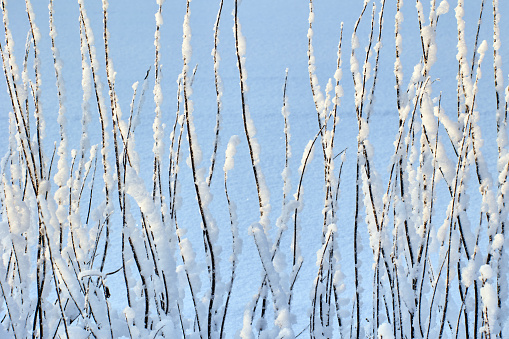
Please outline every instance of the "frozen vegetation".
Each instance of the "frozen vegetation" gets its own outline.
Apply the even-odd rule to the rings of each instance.
[[[49,0],[43,5],[27,0],[1,0],[2,21],[1,58],[4,80],[1,85],[0,240],[0,338],[298,338],[509,338],[508,249],[504,230],[508,221],[509,169],[507,122],[509,91],[506,78],[508,2],[499,0],[351,1],[339,8],[323,3],[212,1],[157,1],[145,6],[142,2],[70,1]]]

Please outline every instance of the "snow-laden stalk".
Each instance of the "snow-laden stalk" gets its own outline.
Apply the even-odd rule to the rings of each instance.
[[[0,44],[0,50],[2,58],[2,63],[7,86],[17,128],[17,133],[20,139],[23,156],[26,166],[26,171],[30,178],[30,182],[34,192],[38,192],[40,178],[37,170],[36,157],[35,152],[32,147],[29,124],[29,116],[28,107],[22,105],[25,101],[28,106],[27,79],[23,78],[24,87],[20,86],[20,76],[14,53],[14,42],[11,31],[9,27],[9,22],[8,11],[6,5],[6,0],[2,0],[2,18],[5,35],[5,50]]]
[[[41,180],[44,180],[45,174],[45,161],[43,160],[42,143],[44,136],[45,123],[43,117],[41,104],[40,100],[42,80],[41,79],[41,71],[40,73],[41,62],[39,57],[40,53],[39,48],[39,42],[41,35],[34,19],[34,14],[31,2],[30,0],[25,0],[26,11],[28,15],[28,19],[30,27],[30,31],[34,48],[34,57],[35,85],[35,89],[32,89],[34,96],[34,114],[36,121],[36,135],[38,148],[39,172]]]
[[[286,280],[283,286],[280,282],[280,273],[274,266],[270,249],[273,245],[269,235],[270,227],[270,222],[268,215],[270,211],[269,192],[259,165],[260,161],[260,147],[256,138],[255,139],[256,130],[250,114],[246,99],[247,86],[246,84],[247,74],[245,68],[245,40],[242,34],[238,14],[238,1],[236,0],[234,4],[234,25],[233,29],[234,33],[237,62],[237,67],[239,71],[241,102],[243,123],[251,160],[251,166],[253,171],[258,197],[260,218],[258,223],[253,224],[250,228],[251,235],[253,235],[264,270],[263,287],[267,283],[268,287],[270,288],[273,300],[273,305],[276,311],[274,322],[279,328],[279,336],[293,335],[287,321],[282,321],[281,317],[289,317],[289,313]],[[247,337],[252,336],[252,332],[251,328],[254,311],[258,302],[259,293],[254,299],[254,305],[248,304],[244,316],[244,326],[241,335]],[[262,298],[262,319],[265,315],[264,306],[266,302],[266,298]],[[262,332],[264,328],[258,330]]]
[[[217,150],[219,146],[219,142],[220,140],[219,136],[221,119],[222,101],[223,91],[222,86],[222,82],[221,78],[219,74],[219,66],[220,58],[218,50],[219,38],[219,27],[223,6],[223,0],[221,0],[220,3],[214,28],[214,45],[211,55],[212,53],[214,64],[214,79],[216,95],[216,99],[217,111],[216,115],[215,136],[213,151],[211,158],[211,163],[206,183],[210,187],[216,160]]]
[[[188,77],[189,68],[188,64],[191,57],[192,49],[191,45],[190,8],[190,0],[186,3],[186,14],[184,18],[182,51],[183,63],[182,73],[184,110],[189,148],[189,161],[194,181],[195,190],[199,211],[201,218],[205,250],[207,257],[207,263],[210,285],[210,291],[205,301],[207,304],[207,326],[205,330],[203,316],[200,334],[203,338],[206,332],[207,339],[213,337],[213,331],[215,331],[215,316],[217,309],[216,292],[222,288],[218,267],[219,263],[215,246],[218,234],[217,228],[208,208],[208,205],[211,199],[209,188],[205,180],[203,170],[197,167],[201,161],[201,151],[198,144],[193,119],[193,104],[190,98],[192,91],[189,76]]]
[[[123,209],[122,200],[122,194],[123,186],[120,162],[120,151],[119,147],[118,136],[120,129],[119,123],[122,116],[119,105],[117,103],[117,97],[115,89],[115,78],[116,74],[113,66],[113,62],[110,56],[109,39],[110,34],[108,28],[108,9],[109,5],[108,0],[102,0],[103,22],[103,35],[105,54],[105,60],[106,72],[108,87],[108,92],[110,100],[110,108],[113,127],[113,139],[115,159],[115,165],[117,180],[117,187],[119,203],[120,208]]]
[[[231,201],[228,192],[227,180],[228,176],[228,172],[232,170],[234,165],[234,156],[236,152],[236,148],[240,141],[238,136],[235,135],[230,138],[225,155],[225,162],[223,167],[224,177],[224,187],[229,211],[232,240],[232,253],[230,257],[230,260],[232,264],[231,275],[230,281],[226,289],[227,290],[227,294],[224,307],[219,338],[223,338],[225,322],[233,285],[236,275],[236,270],[241,252],[242,252],[242,239],[239,233],[237,216],[235,203]]]
[[[57,35],[53,19],[54,10],[53,9],[53,0],[50,0],[49,7],[49,13],[50,19],[49,23],[50,27],[50,33],[54,67],[55,73],[59,107],[58,115],[58,121],[60,128],[60,143],[58,147],[58,171],[54,178],[55,182],[58,187],[58,189],[54,197],[58,204],[58,210],[57,215],[59,219],[60,226],[59,237],[59,251],[62,251],[63,231],[63,225],[65,222],[65,200],[67,187],[68,173],[69,170],[67,164],[67,142],[68,144],[66,129],[66,118],[65,116],[66,112],[64,104],[65,96],[63,80],[61,75],[62,67],[62,61],[60,60],[58,48],[56,47],[55,38]]]
[[[163,216],[163,201],[161,175],[161,160],[164,154],[164,130],[165,126],[162,121],[162,113],[163,93],[161,85],[160,64],[161,60],[161,27],[163,23],[162,11],[162,7],[164,0],[157,0],[158,9],[155,15],[156,26],[156,30],[154,34],[155,58],[154,64],[155,72],[154,71],[155,79],[154,89],[153,91],[155,107],[155,115],[153,125],[153,137],[154,141],[153,148],[154,157],[153,174],[153,183],[152,196],[154,201],[158,198],[162,214]]]
[[[321,136],[322,148],[324,159],[326,162],[326,140],[323,139],[322,125],[327,123],[325,119],[327,109],[326,104],[326,100],[321,90],[316,72],[315,59],[313,44],[313,24],[315,17],[313,0],[309,0],[309,12],[308,21],[309,25],[307,37],[308,39],[308,49],[307,53],[308,59],[308,71],[311,90],[317,114],[318,123],[318,127],[322,134]]]
[[[242,108],[242,114],[244,130],[248,144],[253,172],[257,190],[259,206],[260,222],[267,234],[269,226],[268,214],[270,210],[269,197],[269,192],[267,188],[259,165],[260,159],[259,151],[260,147],[256,138],[255,139],[256,130],[250,114],[246,99],[247,86],[246,84],[247,74],[245,68],[245,55],[246,51],[245,40],[241,32],[240,22],[238,18],[238,1],[235,0],[234,13],[234,29],[237,64],[240,80],[240,89]]]
[[[80,15],[80,21],[83,27],[84,42],[87,48],[94,88],[101,129],[101,150],[103,170],[103,179],[105,187],[105,206],[103,212],[103,216],[105,223],[105,239],[100,268],[101,272],[104,268],[109,245],[110,227],[110,215],[112,206],[110,201],[113,184],[113,178],[111,172],[111,166],[108,159],[109,139],[109,133],[107,132],[108,120],[106,116],[106,110],[102,90],[102,84],[98,74],[99,63],[97,58],[94,38],[83,0],[78,0]]]
[[[25,88],[31,87],[34,104],[34,114],[36,122],[36,135],[38,162],[38,173],[41,184],[45,179],[45,162],[42,149],[43,149],[42,141],[44,137],[44,132],[45,124],[43,118],[40,100],[42,79],[41,81],[39,50],[38,44],[41,37],[39,30],[34,20],[34,14],[30,0],[26,0],[25,5],[30,27],[31,39],[33,43],[34,57],[35,85],[35,90],[32,85],[28,86],[26,78],[23,77]],[[43,297],[46,275],[46,262],[47,258],[46,251],[46,246],[50,246],[44,237],[46,232],[44,221],[39,220],[39,235],[37,257],[37,306],[35,310],[33,324],[33,330],[35,330],[37,322],[39,323],[39,334],[42,338],[44,332],[43,315],[44,305]],[[40,186],[35,193],[38,200],[40,196],[39,193]],[[41,202],[39,200],[37,203],[39,211]],[[27,119],[28,117],[28,108],[27,110]],[[61,303],[59,299],[60,308]]]
[[[371,77],[371,66],[370,62],[372,46],[374,42],[374,31],[376,7],[373,3],[369,38],[361,73],[359,69],[359,63],[356,56],[355,51],[359,44],[357,34],[357,29],[367,7],[367,2],[365,2],[361,14],[356,23],[352,37],[352,51],[350,61],[350,65],[355,91],[355,103],[358,126],[357,146],[358,144],[357,159],[356,186],[356,204],[354,224],[354,261],[357,262],[357,249],[356,241],[358,228],[358,221],[360,209],[360,200],[361,178],[364,197],[364,205],[366,209],[366,216],[370,238],[370,242],[376,263],[375,270],[375,277],[378,277],[380,258],[382,258],[387,272],[389,272],[387,260],[381,241],[383,218],[380,219],[377,206],[381,206],[377,192],[377,175],[370,163],[372,148],[368,140],[370,107],[378,70],[376,65],[370,94],[367,82]],[[360,305],[356,304],[356,334],[360,335]],[[356,291],[358,291],[359,279],[357,263],[355,263],[355,271]],[[375,50],[377,50],[377,61],[381,40],[381,23],[380,30]],[[379,21],[383,20],[384,1],[382,5],[379,16]],[[375,283],[373,293],[378,294],[379,284]],[[378,320],[375,321],[373,329],[373,336],[378,326]],[[356,292],[356,303],[360,302],[358,292]],[[374,312],[374,318],[379,313],[377,308]],[[377,305],[379,298],[374,295]]]
[[[497,168],[499,173],[498,180],[497,198],[498,218],[500,224],[495,231],[496,234],[489,233],[491,250],[495,258],[496,282],[497,306],[497,314],[496,319],[492,319],[496,325],[494,332],[498,337],[502,337],[502,331],[503,323],[507,318],[506,312],[501,312],[508,309],[503,306],[502,299],[508,295],[507,282],[507,277],[502,268],[503,257],[507,258],[507,254],[504,251],[505,227],[505,221],[508,215],[507,200],[509,185],[507,181],[507,176],[509,160],[509,153],[507,149],[507,111],[509,95],[509,87],[506,88],[506,96],[503,95],[504,86],[503,84],[502,57],[500,52],[501,44],[500,25],[501,15],[499,11],[499,0],[493,0],[493,62],[496,104],[497,146],[498,151]],[[490,241],[493,236],[493,242]]]
[[[281,213],[276,222],[276,226],[278,227],[278,231],[275,242],[272,249],[273,254],[280,246],[281,238],[284,232],[287,228],[287,223],[290,216],[287,210],[288,201],[287,197],[291,189],[289,161],[291,154],[290,138],[291,140],[289,116],[290,114],[288,107],[287,97],[286,90],[287,92],[288,69],[285,70],[285,80],[283,88],[283,106],[281,111],[284,121],[285,147],[285,165],[281,175],[283,180],[283,195]],[[292,241],[292,251],[293,257],[292,262],[294,266],[297,259],[297,235],[294,229]]]
[[[336,232],[336,203],[334,188],[336,184],[336,179],[334,173],[334,142],[336,127],[339,121],[338,111],[343,91],[340,81],[342,76],[341,61],[341,54],[343,31],[343,24],[341,24],[340,37],[338,47],[336,69],[334,76],[334,96],[332,100],[333,106],[328,116],[323,117],[323,126],[320,113],[317,109],[324,161],[324,175],[325,181],[324,190],[325,194],[324,201],[323,217],[321,258],[317,260],[318,272],[314,286],[314,291],[312,297],[312,308],[310,320],[310,335],[313,337],[317,335],[331,335],[333,311],[339,312],[339,306],[337,298],[337,277],[341,276],[341,272],[336,270],[338,255],[334,236]],[[312,2],[310,5],[310,11],[308,37],[308,69],[310,77],[311,88],[316,108],[320,105],[324,106],[322,110],[327,111],[330,101],[330,93],[332,89],[332,80],[329,80],[326,90],[327,95],[324,103],[317,104],[321,100],[313,63],[314,57],[312,43],[312,23],[314,19]],[[327,129],[329,118],[333,120],[331,130]],[[336,299],[334,310],[332,307],[333,298]],[[341,327],[340,315],[337,314],[338,322]],[[318,327],[323,329],[317,332]],[[321,323],[316,323],[319,318]]]
[[[360,250],[359,248],[358,235],[360,204],[360,173],[361,169],[359,149],[360,145],[358,140],[358,145],[356,171],[355,210],[354,223],[354,237],[353,241],[354,263],[354,274],[355,298],[354,303],[355,313],[352,312],[352,320],[351,327],[355,330],[354,334],[351,329],[350,336],[360,337],[360,307],[360,295],[359,254]],[[352,36],[352,47],[351,62],[350,60],[352,75],[354,80],[355,98],[356,103],[355,105],[357,110],[358,104],[358,95],[360,95],[357,83],[361,82],[360,81],[358,69],[358,62],[355,58],[355,50],[358,46],[357,30],[369,2],[365,0],[362,10],[355,24]],[[356,113],[359,118],[359,114],[358,110]]]

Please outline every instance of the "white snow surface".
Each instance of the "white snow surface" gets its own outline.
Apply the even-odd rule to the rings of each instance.
[[[396,1],[386,1],[383,44],[373,43],[371,56],[380,48],[380,68],[368,125],[363,115],[362,128],[359,135],[356,107],[370,100],[361,83],[373,83],[375,59],[365,62],[372,6],[368,5],[357,33],[353,36],[353,27],[363,7],[363,1],[313,2],[313,13],[309,12],[309,2],[287,0],[244,1],[239,3],[239,20],[243,31],[239,35],[243,79],[250,88],[245,92],[248,104],[248,127],[252,138],[256,133],[254,159],[262,177],[262,198],[268,219],[260,220],[258,198],[247,143],[245,142],[233,26],[233,1],[224,2],[218,51],[222,61],[214,65],[211,53],[214,27],[219,1],[193,0],[189,17],[185,17],[186,1],[103,1],[108,9],[109,55],[115,65],[114,81],[120,111],[124,112],[120,132],[126,137],[129,112],[133,111],[136,145],[132,139],[134,171],[127,172],[128,193],[140,205],[131,211],[135,217],[141,212],[147,215],[162,247],[169,236],[162,233],[175,226],[161,220],[157,201],[152,200],[154,155],[163,163],[162,177],[168,181],[169,131],[175,123],[177,80],[182,70],[183,57],[192,104],[191,136],[196,144],[199,181],[196,183],[204,194],[206,217],[212,224],[212,239],[217,244],[222,292],[229,282],[231,263],[227,258],[234,258],[237,266],[225,324],[225,337],[255,338],[259,328],[266,328],[261,337],[291,338],[303,331],[299,338],[309,338],[310,299],[324,245],[324,170],[322,144],[319,139],[311,145],[319,130],[316,109],[324,120],[336,102],[339,105],[334,147],[324,150],[330,158],[346,150],[332,165],[337,177],[341,162],[340,195],[334,222],[325,230],[335,234],[338,268],[334,281],[344,302],[339,310],[349,325],[354,290],[353,223],[355,211],[356,155],[358,142],[365,141],[372,166],[371,179],[361,172],[361,253],[359,258],[364,294],[360,302],[367,307],[362,319],[371,318],[373,263],[379,253],[371,250],[392,235],[390,230],[378,232],[373,218],[381,218],[385,202],[381,199],[387,187],[400,121],[412,115],[415,102],[410,100],[416,92],[423,100],[415,115],[430,134],[430,147],[434,147],[437,130],[441,139],[435,149],[426,148],[425,155],[440,165],[442,173],[436,173],[437,197],[431,217],[429,211],[401,210],[394,219],[401,237],[404,222],[433,219],[433,237],[428,252],[442,259],[450,219],[462,213],[472,221],[466,236],[473,243],[477,235],[490,248],[470,248],[471,261],[464,262],[462,282],[470,287],[474,280],[480,281],[480,298],[490,319],[497,316],[496,267],[474,256],[508,249],[508,239],[493,227],[490,234],[477,234],[479,213],[496,212],[502,204],[496,200],[496,191],[507,192],[508,186],[497,187],[497,108],[494,93],[493,65],[498,67],[500,100],[509,101],[509,91],[504,92],[509,71],[509,1],[498,1],[498,42],[493,42],[493,15],[491,1],[486,1],[473,74],[470,74],[480,1],[440,1],[434,14],[440,17],[435,34],[432,26],[423,31],[424,42],[437,43],[430,51],[427,75],[419,63],[423,54],[414,4],[407,0],[396,15]],[[95,171],[92,159],[97,156],[96,186],[105,181],[110,189],[110,210],[101,209],[102,200],[93,201],[92,213],[113,214],[105,272],[113,272],[121,266],[122,214],[118,206],[111,122],[106,126],[105,147],[109,147],[102,165],[101,130],[88,51],[80,51],[79,8],[74,1],[54,1],[54,29],[50,36],[49,16],[46,2],[32,1],[29,12],[35,16],[38,61],[42,80],[37,79],[33,90],[39,94],[44,122],[43,154],[49,159],[56,148],[51,181],[43,182],[55,198],[55,215],[60,224],[68,217],[62,206],[67,204],[70,187],[75,195],[82,183],[70,178],[71,159],[75,159],[73,171]],[[183,272],[184,267],[192,271],[195,287],[209,287],[194,183],[189,168],[180,162],[177,202],[181,202],[177,211],[184,256],[190,259],[185,266],[176,251],[172,258],[161,258],[161,263],[177,271],[174,275],[187,287]],[[472,167],[459,210],[451,213],[452,204],[446,184],[452,185],[456,174],[456,158],[451,144],[460,153],[463,121],[479,132],[479,160],[485,181],[480,189],[473,163],[475,154],[470,147],[465,156]],[[17,83],[21,84],[26,35],[29,29],[24,1],[8,1],[8,45],[2,36],[2,51],[11,51],[11,58],[5,60]],[[95,36],[92,64],[103,83],[98,87],[99,104],[105,116],[111,116],[102,39],[102,9],[100,1],[78,1],[86,6],[86,32]],[[3,159],[11,148],[19,148],[23,137],[8,138],[13,110],[5,80],[0,81],[0,169],[21,178],[26,175]],[[7,186],[8,180],[3,177],[2,212],[18,210],[10,221],[11,233],[24,233],[34,207],[20,202],[21,190]],[[221,139],[231,141],[219,145],[215,173],[209,188],[205,182],[205,169],[213,149],[217,94],[214,86],[214,66],[221,76]],[[269,278],[268,324],[250,324],[246,310],[264,280],[264,267]],[[106,277],[112,295],[108,303],[131,323],[136,311],[126,307],[124,281],[121,272]],[[291,308],[288,307],[294,210],[298,210],[299,254],[304,259],[294,286]],[[456,99],[458,60],[464,73],[465,96],[462,98],[474,111],[469,119],[464,111],[457,118]],[[143,80],[150,67],[147,97],[138,117],[138,103],[131,105],[133,89],[139,93],[141,87],[133,84]],[[376,338],[393,339],[392,324],[382,321],[377,329],[363,320],[366,336],[377,330]],[[505,147],[498,165],[503,176],[507,174],[507,126],[499,133],[498,145]],[[189,290],[179,290],[184,313],[190,320],[195,315]],[[224,194],[224,174],[227,171],[229,196],[234,203],[235,227],[232,228]],[[291,126],[291,155],[288,168],[285,169],[285,116]],[[205,292],[198,293],[200,321],[205,324],[209,297]],[[273,260],[270,255],[279,230],[276,218],[285,219],[281,244]],[[340,26],[343,24],[342,70],[336,70]],[[243,249],[232,255],[232,231],[238,232]],[[281,89],[288,68],[287,108],[282,111],[283,94]],[[158,83],[154,85],[155,48],[160,50]],[[370,205],[368,183],[379,198],[374,212]],[[294,199],[301,175],[304,175],[299,200],[283,203],[283,192],[288,200]],[[182,138],[181,160],[189,159],[189,146],[185,137]],[[91,269],[79,273],[79,279],[106,274]],[[55,79],[51,37],[55,39],[56,68],[62,78]],[[396,37],[400,58],[396,61],[395,52],[394,17],[400,33]],[[399,111],[396,102],[396,75],[403,100]],[[33,45],[26,77],[34,77]],[[424,199],[415,192],[406,192],[407,202]],[[418,8],[429,15],[429,2],[418,2]],[[77,338],[88,337],[76,327],[69,334]],[[414,82],[428,82],[424,90],[407,84]],[[401,142],[408,138],[408,124],[402,127]],[[409,235],[414,239],[424,236],[423,228]],[[156,46],[153,45],[156,25],[161,27]],[[433,169],[430,166],[419,169],[428,174],[430,183]],[[412,145],[418,163],[420,145]],[[21,97],[31,90],[18,85]],[[6,229],[5,219],[0,220],[3,238]],[[429,25],[429,16],[421,14],[424,25]],[[410,287],[403,302],[412,299]],[[313,45],[308,59],[308,37]],[[349,328],[342,328],[342,335],[349,336]],[[316,92],[314,98],[310,88],[310,78]],[[291,181],[292,186],[283,187],[283,180]],[[398,156],[408,151],[400,145]],[[393,260],[406,263],[407,258],[399,257]],[[180,114],[184,114],[183,100],[180,102]],[[435,297],[443,302],[442,290]],[[370,1],[380,10],[380,1]],[[494,48],[500,56],[493,61]],[[456,300],[458,312],[462,301]],[[198,65],[195,77],[191,70]],[[280,212],[276,206],[287,206]]]

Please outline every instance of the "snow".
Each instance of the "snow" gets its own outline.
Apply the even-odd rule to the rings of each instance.
[[[181,337],[183,326],[188,337],[206,337],[209,324],[217,338],[226,313],[223,337],[261,338],[290,337],[352,337],[395,338],[394,325],[410,338],[411,326],[438,337],[445,303],[448,309],[443,337],[456,337],[448,323],[465,309],[471,321],[474,315],[474,288],[479,293],[479,332],[493,335],[507,323],[507,240],[501,226],[507,226],[508,166],[506,111],[508,4],[497,0],[485,3],[478,45],[473,51],[481,1],[446,1],[388,2],[383,15],[382,40],[377,39],[381,8],[376,0],[328,3],[279,1],[237,2],[239,12],[218,21],[218,4],[225,13],[233,10],[234,2],[200,1],[170,3],[159,0],[140,6],[133,2],[50,2],[51,22],[46,3],[3,0],[2,58],[6,80],[0,84],[0,172],[1,296],[0,315],[4,317],[0,336],[26,336],[32,327],[39,331],[35,315],[41,264],[46,265],[44,288],[45,330],[66,336],[55,292],[57,285],[67,306],[69,335],[83,338],[91,330],[97,336],[140,337]],[[358,276],[360,300],[355,300],[353,230],[357,183],[359,187]],[[212,292],[211,249],[215,255],[215,288]],[[149,303],[148,328],[144,328],[146,297]],[[103,32],[103,10],[107,10],[108,30]],[[44,241],[42,254],[38,254],[39,231]],[[14,318],[28,319],[27,331]],[[109,41],[107,66],[103,37]],[[422,292],[421,314],[415,303]],[[375,28],[369,50],[371,19]],[[161,186],[153,165],[160,166]],[[339,35],[344,28],[345,40],[338,46]],[[358,329],[355,320],[356,308],[360,313]],[[214,35],[223,32],[215,47]],[[36,118],[43,133],[37,136]],[[344,66],[353,77],[343,77]],[[104,283],[112,296],[106,299]],[[462,301],[458,285],[467,296]],[[209,231],[210,245],[203,233]]]
[[[449,5],[447,1],[446,0],[442,0],[440,3],[439,7],[437,8],[436,15],[439,16],[443,15],[447,13],[448,13],[449,9]]]
[[[387,323],[384,323],[380,325],[378,329],[378,339],[393,339],[394,337],[394,333],[393,335],[391,324]]]
[[[236,153],[236,149],[237,147],[240,143],[240,139],[237,135],[233,135],[228,143],[227,148],[225,155],[225,161],[223,169],[225,173],[227,173],[234,168],[234,157]]]

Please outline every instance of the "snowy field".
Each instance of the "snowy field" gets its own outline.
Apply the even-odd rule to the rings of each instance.
[[[503,231],[507,220],[507,122],[509,51],[509,4],[505,1],[321,1],[159,1],[50,1],[40,1],[2,0],[4,81],[0,81],[0,227],[2,254],[0,265],[0,337],[24,337],[255,338],[411,338],[503,338],[509,336],[507,246]],[[217,151],[213,175],[209,176],[216,139]]]

